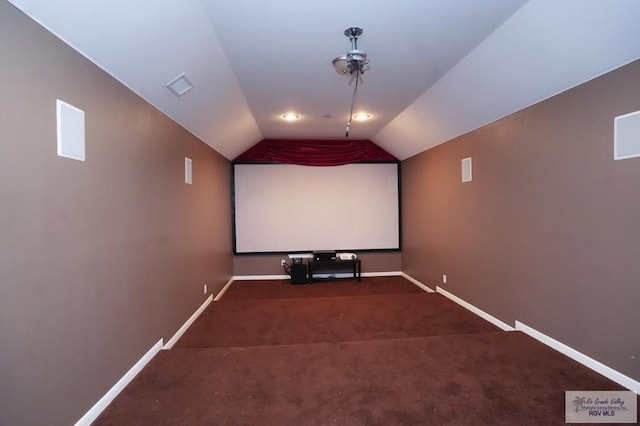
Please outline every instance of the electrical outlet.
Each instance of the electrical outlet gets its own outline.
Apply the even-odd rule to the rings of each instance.
[[[204,284],[203,289],[204,294],[206,295],[207,293],[207,284]]]
[[[286,262],[283,258],[281,261],[281,266],[283,266],[283,268],[286,264]]]
[[[447,275],[445,274],[443,274],[442,279],[442,283],[445,284],[447,283]]]

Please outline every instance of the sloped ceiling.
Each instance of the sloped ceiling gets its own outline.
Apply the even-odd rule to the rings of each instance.
[[[370,113],[371,121],[353,123],[350,138],[370,139],[400,159],[404,159],[640,58],[640,2],[633,0],[369,0],[305,2],[282,0],[185,0],[139,1],[10,0],[9,1],[230,160],[262,139],[343,139],[354,86],[332,69],[331,60],[351,49],[343,30],[355,25],[365,29],[357,47],[366,51],[372,62],[356,99],[356,110]],[[184,72],[195,86],[178,98],[164,85]],[[281,115],[291,110],[302,117],[293,123],[282,121]]]

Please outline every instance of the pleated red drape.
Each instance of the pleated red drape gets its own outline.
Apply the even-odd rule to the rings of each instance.
[[[333,166],[364,162],[398,162],[399,160],[374,143],[368,140],[291,140],[265,139],[234,159],[233,162],[240,163],[281,163],[314,166]]]

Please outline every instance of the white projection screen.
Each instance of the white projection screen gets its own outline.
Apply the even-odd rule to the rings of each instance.
[[[234,164],[234,248],[236,254],[309,252],[320,250],[356,251],[369,250],[396,250],[400,248],[399,163],[357,163],[341,166],[319,167],[282,164]]]

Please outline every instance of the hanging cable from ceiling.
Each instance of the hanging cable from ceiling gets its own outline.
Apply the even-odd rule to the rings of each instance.
[[[356,98],[358,85],[359,77],[359,76],[355,79],[354,92],[353,90],[351,105],[349,117],[347,124],[345,135],[345,139],[349,137],[350,127],[352,122],[354,106]]]

